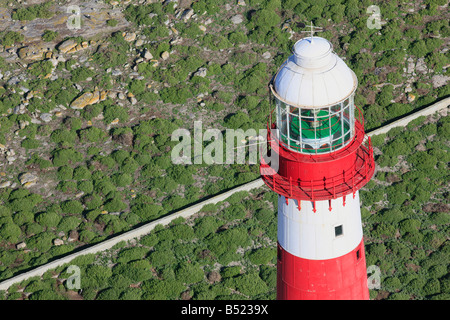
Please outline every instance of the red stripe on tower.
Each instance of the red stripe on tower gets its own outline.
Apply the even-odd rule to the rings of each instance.
[[[367,282],[366,267],[363,240],[359,245],[350,252],[340,257],[324,260],[319,260],[303,259],[291,254],[278,245],[277,274],[277,299],[282,300],[367,300],[369,297]]]

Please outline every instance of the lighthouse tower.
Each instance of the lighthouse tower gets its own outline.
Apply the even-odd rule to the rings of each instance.
[[[268,131],[268,148],[272,159],[278,158],[278,165],[276,169],[262,157],[260,169],[262,178],[268,187],[278,194],[278,244],[277,267],[277,299],[315,300],[324,299],[369,299],[360,207],[359,189],[371,179],[375,168],[370,138],[365,135],[362,113],[354,104],[354,96],[357,85],[356,74],[333,52],[331,43],[324,38],[312,36],[300,40],[293,46],[293,54],[283,63],[270,83],[275,108],[269,118],[268,129],[278,129]]]

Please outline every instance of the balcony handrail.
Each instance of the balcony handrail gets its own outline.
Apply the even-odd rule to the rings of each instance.
[[[370,179],[371,173],[374,169],[373,154],[371,147],[367,148],[364,147],[359,155],[361,166],[357,169],[353,168],[348,170],[343,170],[340,174],[326,178],[302,180],[298,179],[286,178],[280,175],[274,170],[261,158],[261,168],[264,168],[266,175],[262,176],[263,180],[276,192],[290,198],[300,198],[299,193],[305,194],[309,200],[321,200],[321,198],[334,198],[352,193],[354,194],[359,186]],[[370,146],[370,141],[366,143]]]

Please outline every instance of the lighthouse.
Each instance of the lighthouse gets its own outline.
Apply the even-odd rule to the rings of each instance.
[[[370,138],[365,135],[363,115],[353,101],[358,82],[355,73],[333,51],[332,44],[324,38],[311,35],[296,42],[293,48],[293,53],[280,67],[269,84],[274,109],[269,116],[267,143],[272,159],[278,158],[276,169],[262,156],[260,167],[262,179],[269,188],[278,194],[277,271],[277,299],[282,300],[368,300],[369,296],[360,208],[359,190],[371,179],[375,168]]]

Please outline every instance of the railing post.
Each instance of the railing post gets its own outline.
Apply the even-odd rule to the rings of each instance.
[[[355,198],[355,175],[356,173],[354,167],[352,170],[352,186],[353,198]]]
[[[365,170],[365,174],[364,181],[366,181],[368,174],[368,166],[370,162],[370,158],[369,158],[367,163],[366,164],[366,159],[364,159]]]
[[[290,196],[292,199],[292,194],[293,196],[292,191],[292,178],[290,175],[289,180],[289,188]]]
[[[345,171],[343,170],[342,174],[343,172],[343,179],[342,177],[343,181],[343,184],[346,184],[347,183],[345,177]]]
[[[336,198],[335,186],[334,177],[333,175],[332,179],[333,189],[333,198]]]

